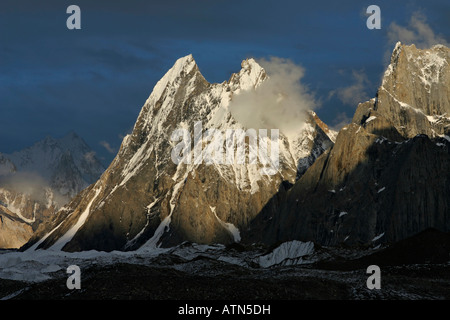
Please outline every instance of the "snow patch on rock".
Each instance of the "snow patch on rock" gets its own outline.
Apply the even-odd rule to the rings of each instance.
[[[314,251],[314,246],[313,242],[304,242],[296,240],[285,242],[276,248],[270,253],[259,257],[259,265],[264,268],[266,268],[277,265],[288,265],[301,264],[306,263],[303,258],[306,256],[311,255]]]

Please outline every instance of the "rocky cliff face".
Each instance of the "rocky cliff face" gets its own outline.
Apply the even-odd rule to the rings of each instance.
[[[313,240],[325,245],[350,244],[375,244],[398,241],[430,227],[448,232],[450,228],[450,136],[450,95],[450,49],[440,45],[426,50],[416,49],[414,45],[406,46],[398,43],[393,52],[390,65],[386,71],[376,98],[359,105],[355,113],[352,123],[342,129],[337,136],[335,145],[320,156],[289,192],[279,193],[252,223],[249,231],[245,236],[245,240],[271,243],[290,239]]]
[[[353,123],[362,124],[368,122],[365,126],[370,132],[397,140],[404,138],[412,138],[419,134],[424,134],[431,138],[450,136],[450,103],[449,99],[450,93],[449,50],[444,46],[438,45],[426,50],[419,50],[414,45],[408,46],[397,43],[392,55],[390,64],[385,73],[376,98],[359,105],[353,119]]]
[[[0,216],[3,220],[0,230],[0,248],[19,248],[27,242],[31,237],[35,229],[43,222],[52,217],[59,208],[58,204],[54,200],[54,195],[51,188],[44,186],[40,189],[17,190],[9,184],[3,185],[0,189]]]
[[[207,82],[200,72],[193,58],[190,54],[178,60],[156,85],[141,111],[131,134],[124,138],[119,153],[99,181],[82,192],[69,204],[63,208],[52,222],[38,232],[26,247],[59,249],[70,251],[95,249],[100,250],[127,250],[160,246],[169,246],[186,240],[199,243],[228,243],[240,240],[241,234],[269,200],[281,188],[292,185],[321,153],[333,144],[334,133],[325,126],[313,112],[308,113],[306,122],[300,125],[297,133],[289,138],[280,133],[279,140],[279,168],[272,174],[266,174],[267,165],[260,161],[250,163],[250,156],[258,157],[258,152],[248,136],[243,144],[248,157],[245,163],[239,163],[236,158],[230,162],[222,163],[212,161],[208,164],[205,157],[209,154],[216,156],[217,146],[224,147],[230,142],[225,139],[227,129],[248,130],[235,120],[228,108],[233,96],[247,90],[255,90],[268,77],[264,69],[251,58],[242,62],[242,69],[225,82],[212,84]],[[172,153],[178,142],[173,140],[173,133],[181,129],[186,130],[185,138],[189,139],[190,150],[183,148],[186,161],[174,162]],[[270,145],[270,131],[266,137],[259,136],[259,144]],[[232,143],[232,154],[237,154],[237,146]],[[224,140],[217,144],[217,132]],[[197,160],[199,155],[203,156],[202,162]]]
[[[33,232],[32,227],[27,223],[17,218],[15,214],[7,210],[5,207],[1,206],[0,209],[0,248],[5,249],[12,249],[19,248],[27,242],[30,238]]]

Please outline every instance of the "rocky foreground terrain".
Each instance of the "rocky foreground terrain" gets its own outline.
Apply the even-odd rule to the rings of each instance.
[[[301,300],[305,299],[342,300],[392,299],[397,300],[450,299],[450,266],[448,254],[450,250],[450,234],[431,229],[389,247],[377,249],[363,248],[356,250],[343,247],[337,248],[327,248],[309,243],[297,243],[295,247],[282,245],[272,248],[239,245],[221,246],[204,246],[188,243],[169,249],[164,249],[158,254],[146,252],[122,253],[117,252],[108,254],[95,252],[85,253],[83,258],[79,255],[59,255],[57,259],[50,257],[28,261],[18,256],[9,259],[10,269],[15,269],[14,276],[7,267],[0,268],[0,296],[4,299],[67,299],[108,300],[112,299],[155,300]],[[81,267],[81,289],[68,290],[66,283],[68,276],[65,267],[75,263]],[[381,288],[369,290],[366,283],[369,276],[366,272],[368,265],[377,264],[381,270]],[[10,255],[15,253],[2,252],[0,258]],[[18,281],[19,273],[23,279]]]

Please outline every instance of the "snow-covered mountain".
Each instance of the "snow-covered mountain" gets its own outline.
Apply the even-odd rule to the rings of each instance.
[[[77,194],[83,189],[98,179],[105,169],[101,163],[96,157],[94,151],[87,145],[85,141],[73,132],[71,132],[59,139],[48,136],[32,146],[20,151],[18,151],[6,156],[15,166],[17,171],[21,173],[32,173],[37,174],[47,182],[52,189],[64,196],[71,198]]]
[[[23,150],[9,154],[0,154],[0,213],[3,217],[0,232],[2,238],[11,240],[0,242],[0,247],[20,247],[31,237],[32,229],[36,229],[41,223],[50,217],[75,195],[99,178],[105,169],[89,146],[78,136],[72,132],[59,139],[48,137]],[[22,234],[19,241],[11,241],[14,232]]]
[[[256,146],[269,146],[271,151],[276,149],[271,140],[271,131],[258,136],[259,144],[251,143],[251,136],[240,140],[248,157],[244,164],[238,161],[239,143],[226,139],[227,131],[241,132],[247,129],[235,119],[229,109],[234,96],[246,91],[255,90],[271,76],[253,59],[242,61],[241,70],[222,83],[210,83],[205,80],[192,56],[188,55],[178,60],[156,85],[141,110],[132,133],[124,138],[119,152],[100,180],[82,192],[70,203],[62,209],[46,228],[37,233],[28,246],[76,251],[93,249],[111,251],[174,245],[187,240],[198,243],[228,243],[240,240],[240,235],[270,199],[281,189],[289,188],[305,171],[317,157],[333,144],[335,134],[312,112],[305,114],[306,121],[300,122],[296,133],[285,136],[281,131],[276,142],[280,156],[275,163],[260,154]],[[214,161],[206,163],[207,155],[220,154],[217,148],[231,145],[232,152],[226,154],[226,162]],[[177,131],[183,134],[175,137],[188,140],[181,150],[184,157],[180,162],[174,161],[174,152],[180,144],[173,136]],[[266,170],[268,165],[277,169],[268,175]],[[260,160],[252,164],[251,158]]]

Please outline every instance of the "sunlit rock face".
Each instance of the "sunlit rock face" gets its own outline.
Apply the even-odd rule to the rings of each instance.
[[[289,239],[312,240],[325,245],[374,245],[394,242],[417,233],[431,226],[445,232],[450,231],[450,91],[450,50],[442,45],[423,50],[397,43],[376,97],[366,102],[359,104],[351,123],[340,130],[333,147],[322,154],[289,191],[277,195],[251,225],[245,240],[272,243]]]

